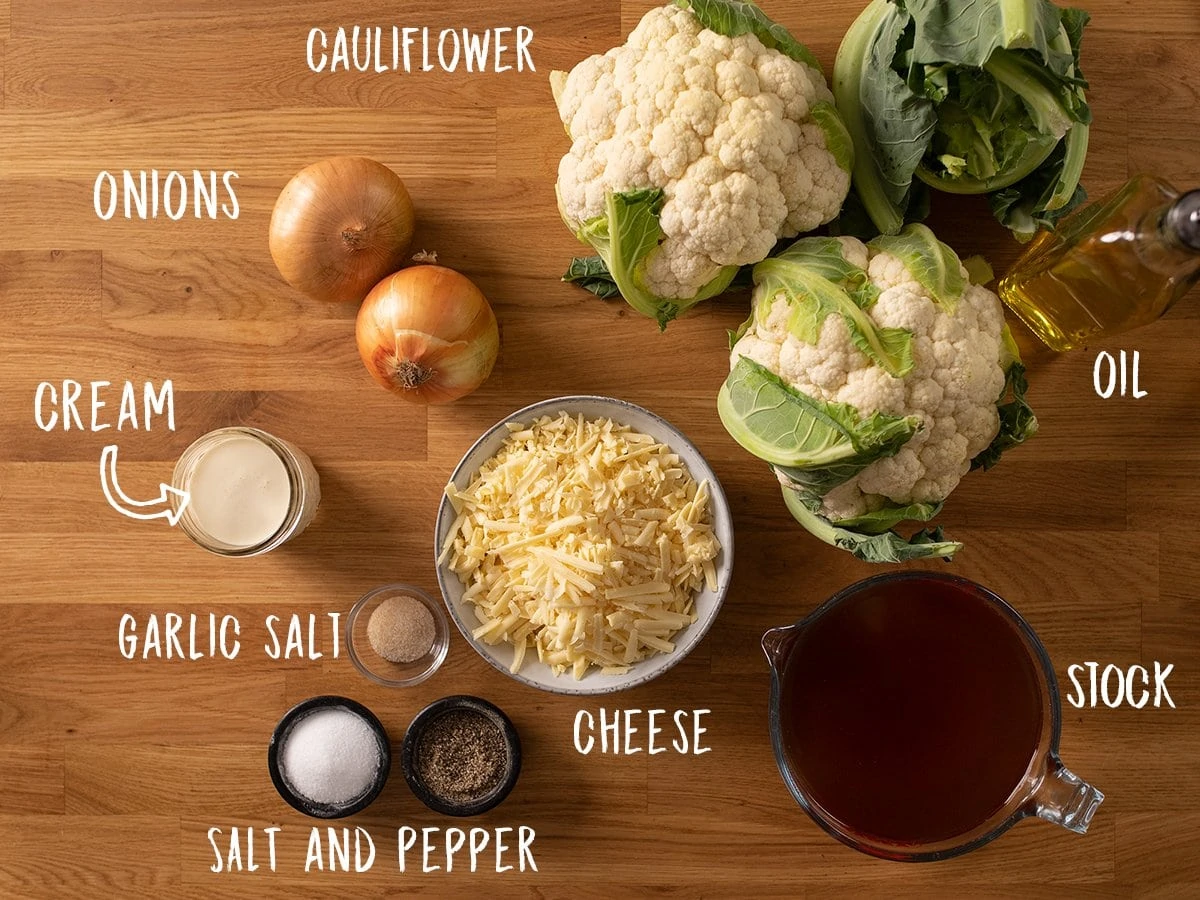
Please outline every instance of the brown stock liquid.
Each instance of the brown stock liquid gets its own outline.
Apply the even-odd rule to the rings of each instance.
[[[990,820],[1005,804],[1024,777],[1038,749],[1043,725],[1043,690],[1036,661],[1015,624],[998,608],[966,587],[931,579],[904,579],[868,587],[825,612],[799,635],[782,676],[780,713],[784,747],[803,791],[827,817],[840,824],[845,832],[892,844],[930,844],[963,836]]]

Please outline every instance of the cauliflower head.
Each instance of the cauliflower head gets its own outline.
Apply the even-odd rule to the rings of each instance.
[[[1024,399],[1024,374],[996,294],[971,282],[956,255],[924,226],[913,225],[899,235],[863,243],[850,237],[802,239],[781,254],[756,266],[753,311],[731,348],[731,372],[717,406],[734,439],[773,464],[795,517],[852,550],[856,533],[869,536],[865,559],[880,550],[904,557],[952,554],[960,546],[924,531],[914,546],[889,530],[905,519],[928,521],[971,468],[993,463],[1001,451],[1023,441],[1036,430],[1036,419]]]
[[[726,288],[738,267],[763,260],[779,240],[808,231],[836,217],[849,189],[852,148],[816,59],[782,29],[750,5],[708,1],[649,10],[623,45],[583,60],[568,73],[551,74],[558,110],[573,145],[560,162],[557,189],[560,211],[569,228],[598,251],[618,287],[630,304],[664,323],[687,307]]]

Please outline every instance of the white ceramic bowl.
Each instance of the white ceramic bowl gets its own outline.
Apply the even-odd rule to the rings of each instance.
[[[603,675],[594,667],[578,682],[569,671],[557,676],[533,654],[528,654],[519,673],[510,673],[514,650],[507,642],[489,645],[472,637],[471,633],[477,621],[470,604],[463,601],[465,589],[459,578],[444,565],[437,566],[439,584],[451,617],[469,644],[496,669],[526,685],[555,693],[577,695],[594,695],[615,692],[646,683],[676,665],[699,643],[714,621],[732,579],[733,557],[733,529],[727,499],[716,476],[697,448],[675,427],[646,409],[618,399],[586,395],[555,398],[536,403],[515,412],[486,431],[467,452],[454,471],[452,481],[458,488],[466,488],[484,463],[498,451],[508,434],[505,424],[511,422],[526,424],[541,416],[554,416],[562,412],[592,418],[607,418],[658,439],[678,455],[696,481],[708,480],[711,491],[711,518],[721,549],[715,563],[717,584],[715,592],[702,587],[695,599],[696,621],[674,635],[675,650],[669,654],[658,653],[634,665],[623,675]],[[436,559],[456,517],[449,500],[443,496],[437,518],[434,550]]]

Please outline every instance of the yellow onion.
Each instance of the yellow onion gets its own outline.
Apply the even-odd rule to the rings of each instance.
[[[311,298],[328,301],[358,302],[381,278],[402,266],[413,237],[414,213],[412,202],[402,180],[388,168],[371,159],[359,157],[334,157],[308,166],[291,179],[277,199],[270,222],[270,252],[283,278]]]
[[[451,269],[435,265],[417,265],[388,276],[370,291],[359,311],[356,323],[356,339],[360,355],[368,371],[378,383],[410,400],[425,403],[447,403],[476,390],[490,375],[500,347],[497,320],[486,298],[467,277]]]

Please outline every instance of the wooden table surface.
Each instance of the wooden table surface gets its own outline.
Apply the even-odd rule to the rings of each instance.
[[[951,568],[1009,598],[1041,634],[1062,682],[1071,663],[1170,664],[1174,708],[1064,709],[1062,758],[1108,794],[1087,837],[1028,821],[983,850],[940,864],[907,867],[862,857],[828,838],[796,807],[777,774],[767,733],[768,671],[757,643],[764,628],[797,620],[839,587],[877,571],[819,543],[790,521],[768,471],[726,437],[714,409],[727,364],[725,332],[745,317],[745,296],[710,302],[660,335],[649,321],[557,281],[578,247],[558,219],[552,189],[565,145],[545,76],[622,41],[646,3],[287,2],[233,3],[229,0],[0,0],[0,775],[0,897],[212,897],[453,895],[620,896],[1200,896],[1200,619],[1196,467],[1200,460],[1200,303],[1193,293],[1159,323],[1086,352],[1032,355],[1032,396],[1043,432],[989,473],[969,475],[945,508],[944,525],[967,546]],[[342,612],[373,586],[400,580],[437,592],[430,542],[439,492],[458,458],[485,426],[543,397],[582,392],[614,395],[650,407],[684,429],[712,462],[734,506],[737,568],[717,625],[690,658],[656,682],[629,692],[585,701],[533,691],[491,670],[456,633],[444,669],[417,689],[389,690],[369,685],[320,631],[321,660],[267,658],[264,617]],[[526,746],[523,775],[508,802],[470,825],[534,827],[537,872],[420,872],[398,872],[397,828],[461,825],[424,810],[398,777],[367,813],[350,820],[375,838],[378,858],[368,873],[303,871],[310,825],[273,792],[264,761],[269,732],[288,706],[315,693],[346,693],[376,710],[397,744],[413,715],[434,698],[463,691],[493,699],[511,714]],[[309,302],[279,279],[267,250],[267,220],[279,189],[301,166],[339,152],[374,156],[405,178],[419,211],[418,244],[473,277],[495,304],[504,343],[495,374],[477,394],[446,408],[411,406],[379,389],[362,370],[353,341],[354,308]],[[1084,181],[1095,196],[1146,170],[1190,187],[1200,181],[1200,10],[1192,0],[1080,0],[1093,15],[1083,54],[1095,122]],[[319,467],[324,501],[304,536],[265,558],[229,561],[203,553],[174,528],[120,517],[103,499],[96,472],[102,446],[119,442],[121,487],[134,496],[152,496],[185,446],[208,429],[240,422],[296,440]],[[358,23],[470,28],[523,24],[534,28],[534,73],[313,75],[304,62],[307,30]],[[237,171],[238,219],[101,220],[92,209],[98,172],[149,169]],[[41,431],[32,404],[40,381],[164,381],[174,381],[176,430]],[[579,755],[571,743],[577,711],[704,708],[710,754]],[[126,660],[119,654],[118,620],[170,612],[237,615],[245,646],[236,660]],[[1017,251],[977,202],[938,196],[932,225],[964,255],[984,251],[1002,272]],[[861,6],[853,0],[765,4],[830,66],[840,37]],[[1091,384],[1096,351],[1140,350],[1142,399],[1099,399]],[[214,873],[209,828],[220,828],[224,856],[232,827],[256,829],[256,871]],[[276,872],[267,871],[264,828],[279,825]]]

